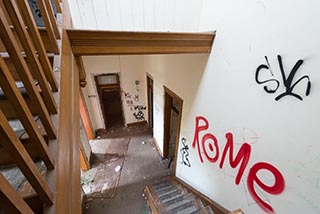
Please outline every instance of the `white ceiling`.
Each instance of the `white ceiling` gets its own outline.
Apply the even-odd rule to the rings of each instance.
[[[197,32],[199,29],[199,24],[202,7],[202,0],[69,0],[74,26],[75,28],[84,29],[118,30],[123,31],[164,31],[187,32]]]

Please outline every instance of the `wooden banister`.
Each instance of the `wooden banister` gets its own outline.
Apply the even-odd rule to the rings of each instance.
[[[62,13],[62,10],[60,5],[60,1],[58,0],[54,0],[55,5],[58,13]]]
[[[55,54],[59,54],[59,49],[56,36],[54,32],[53,25],[56,23],[52,23],[50,19],[48,14],[48,10],[45,4],[44,0],[38,0],[37,2],[42,15],[42,18],[45,24],[45,26],[47,30],[49,36],[50,42]]]
[[[46,107],[42,99],[38,90],[35,85],[29,69],[19,50],[18,44],[10,29],[7,21],[4,15],[1,6],[0,9],[0,35],[1,39],[5,46],[8,53],[9,53],[10,57],[14,63],[14,67],[15,66],[24,85],[30,97],[34,104],[33,108],[37,109],[37,111],[50,139],[56,139],[56,132]]]
[[[18,194],[4,176],[0,172],[0,194],[1,192],[4,196],[18,212],[25,214],[34,214],[34,213],[28,205]]]
[[[40,197],[45,203],[52,204],[53,202],[53,194],[41,176],[37,168],[33,162],[30,156],[10,126],[6,118],[0,109],[0,136],[2,140],[0,144],[4,147],[14,160],[15,164],[19,167],[28,180]]]
[[[40,153],[41,158],[42,158],[46,165],[50,169],[54,169],[54,162],[49,152],[45,141],[39,130],[29,109],[21,94],[16,85],[14,80],[9,71],[2,57],[0,57],[0,85],[7,97],[15,108],[18,115],[22,123],[30,138],[34,143],[35,147],[37,148]]]
[[[75,213],[81,214],[80,157],[80,136],[79,69],[75,61],[66,29],[72,27],[70,11],[67,1],[54,0],[58,11],[62,9],[59,4],[63,5],[63,17],[59,14],[57,19],[63,18],[62,26],[57,24],[52,9],[53,2],[46,0],[37,0],[46,28],[37,28],[27,0],[11,0],[7,2],[0,0],[0,51],[5,53],[6,61],[0,55],[0,82],[1,92],[0,107],[3,111],[0,115],[0,165],[16,163],[29,182],[28,188],[32,186],[35,191],[27,196],[22,193],[18,194],[4,177],[0,178],[0,213],[38,213],[38,209],[45,214]],[[8,123],[10,117],[19,119],[24,129],[26,138],[18,138]],[[40,157],[44,162],[47,169],[45,179],[42,173],[35,169],[32,159]],[[52,100],[53,96],[58,110],[56,115],[50,115],[53,109],[48,98]],[[47,52],[57,54],[53,56],[53,66],[47,57]],[[36,202],[40,207],[36,207],[29,201],[30,197],[36,197]],[[25,91],[18,88],[16,83],[21,80]],[[34,115],[39,116],[40,120],[35,121]],[[56,42],[60,35],[62,42]],[[52,28],[52,24],[56,25],[57,29]],[[47,45],[51,43],[50,52]],[[45,203],[39,203],[39,198]],[[57,68],[54,73],[52,67]],[[41,122],[42,128],[38,127]],[[58,35],[58,31],[63,33]]]
[[[48,16],[52,25],[53,31],[56,37],[56,39],[61,39],[59,30],[57,26],[56,20],[55,19],[52,5],[50,0],[44,0],[45,5],[48,13]]]
[[[28,27],[28,30],[36,48],[37,52],[38,53],[40,62],[43,67],[46,76],[50,84],[53,91],[58,91],[58,84],[56,79],[54,75],[52,67],[47,57],[45,47],[41,38],[40,33],[37,27],[31,11],[29,6],[27,0],[19,0],[21,1],[17,1],[21,13],[24,18],[25,22]]]
[[[50,114],[57,114],[57,107],[54,99],[50,89],[49,88],[48,83],[44,74],[44,72],[37,56],[36,55],[36,51],[34,47],[31,39],[27,31],[23,20],[16,4],[14,1],[4,1],[8,14],[9,14],[16,31],[19,37],[20,41],[27,56],[27,60],[30,66],[30,70],[32,70],[35,75],[35,79],[37,79],[39,83],[43,96],[44,101]]]

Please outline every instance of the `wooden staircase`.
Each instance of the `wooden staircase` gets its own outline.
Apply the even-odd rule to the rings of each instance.
[[[214,214],[214,212],[210,206],[205,206],[202,201],[202,200],[182,186],[177,182],[170,178],[166,178],[158,183],[156,183],[151,186],[145,187],[145,192],[148,198],[148,201],[153,214],[180,214],[178,213],[185,214]]]
[[[72,24],[67,1],[55,0],[36,0],[45,27],[38,27],[28,0],[0,0],[0,214],[29,213],[81,213],[80,171],[79,120],[79,82],[77,70],[67,35],[66,31]],[[58,10],[59,14],[53,12]]]

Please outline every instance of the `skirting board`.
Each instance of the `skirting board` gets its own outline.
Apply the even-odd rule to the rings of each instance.
[[[159,156],[163,157],[163,155],[160,149],[156,139],[154,138],[153,137],[154,144],[159,155]]]
[[[138,126],[144,125],[147,124],[147,121],[141,121],[137,122],[129,123],[128,122],[127,127]]]

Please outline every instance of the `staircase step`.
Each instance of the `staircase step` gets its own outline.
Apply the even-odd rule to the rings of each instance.
[[[172,209],[168,210],[168,214],[177,214],[179,213],[184,214],[188,212],[192,212],[197,210],[197,208],[193,205],[193,201],[192,200],[188,202],[187,201],[187,200],[183,202],[179,205],[181,206],[178,206]]]
[[[165,205],[163,206],[168,207],[179,202],[184,200],[188,198],[193,198],[194,200],[194,198],[193,194],[189,193],[185,193],[187,194],[182,194],[178,197],[175,197],[174,199],[164,202],[165,201],[160,201]]]
[[[175,188],[176,189],[173,189],[171,190],[158,195],[158,196],[161,201],[169,197],[171,197],[171,194],[174,194],[179,193],[179,190]]]
[[[160,201],[165,204],[180,197],[182,197],[186,194],[184,192],[180,193],[182,192],[177,192],[177,194],[170,195],[173,196],[162,200]]]
[[[159,195],[161,195],[167,192],[169,192],[173,190],[176,190],[177,188],[173,186],[166,186],[166,187],[158,189],[159,190],[153,190]]]
[[[163,182],[152,185],[152,187],[154,190],[158,190],[166,187],[173,186],[173,184],[169,181],[165,180],[167,181],[163,181]]]
[[[169,210],[174,210],[180,207],[181,208],[182,208],[191,202],[192,203],[194,199],[194,196],[191,194],[187,194],[189,195],[186,198],[182,198],[182,200],[178,201],[175,203],[173,203],[167,206],[165,206],[166,210],[171,211]]]

